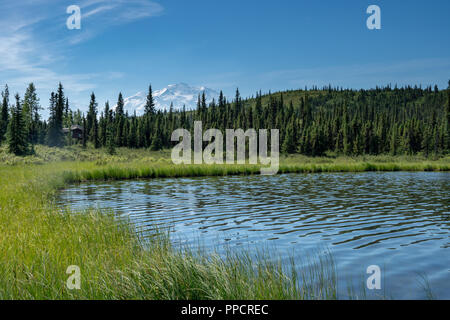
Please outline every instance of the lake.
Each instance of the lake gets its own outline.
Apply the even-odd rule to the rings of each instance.
[[[382,291],[368,291],[369,299],[384,294],[400,299],[426,299],[421,280],[424,275],[437,299],[450,299],[450,173],[420,173],[395,172],[385,173],[290,174],[274,176],[241,176],[161,179],[90,183],[72,186],[62,191],[58,203],[75,209],[96,208],[110,208],[120,217],[127,217],[140,231],[151,233],[156,224],[162,229],[169,228],[174,245],[201,246],[207,250],[215,250],[221,253],[226,249],[256,251],[264,247],[274,259],[299,259],[326,247],[330,250],[336,263],[339,283],[353,283],[356,289],[364,285],[368,275],[365,270],[371,265],[378,265],[382,272]],[[345,297],[346,287],[342,286],[340,290]]]

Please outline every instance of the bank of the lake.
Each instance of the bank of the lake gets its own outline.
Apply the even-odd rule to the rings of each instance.
[[[337,297],[333,263],[328,256],[319,258],[313,270],[308,270],[308,276],[297,274],[285,274],[279,264],[269,263],[266,259],[252,260],[244,254],[225,258],[179,251],[173,248],[165,236],[156,236],[149,242],[145,251],[139,239],[128,226],[117,221],[112,215],[94,211],[87,214],[67,211],[62,213],[54,203],[56,193],[69,183],[93,180],[244,174],[259,174],[259,168],[254,166],[172,166],[168,158],[169,152],[154,153],[143,151],[118,150],[118,155],[109,156],[101,151],[74,149],[49,149],[38,147],[36,156],[21,158],[11,157],[3,154],[0,166],[0,277],[0,299],[333,299]],[[323,158],[313,159],[295,156],[282,159],[280,173],[293,172],[394,171],[450,171],[450,161],[448,157],[435,160],[384,157],[360,159],[342,158]],[[66,271],[69,265],[78,265],[81,269],[82,289],[70,291],[66,287],[67,276]],[[313,281],[315,277],[324,281]]]

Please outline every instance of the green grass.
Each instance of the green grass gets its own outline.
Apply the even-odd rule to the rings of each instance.
[[[58,189],[64,186],[67,180],[63,173],[77,168],[86,174],[96,165],[89,163],[58,162],[39,166],[0,166],[0,182],[2,186],[0,197],[0,299],[272,299],[333,298],[337,296],[333,281],[324,280],[319,285],[312,283],[312,279],[324,279],[321,269],[308,270],[315,278],[295,273],[288,273],[280,264],[268,262],[266,258],[252,258],[244,253],[230,254],[225,258],[214,255],[194,253],[186,250],[172,248],[169,239],[163,235],[156,236],[143,245],[126,224],[116,221],[113,216],[94,211],[79,213],[67,211],[63,212],[51,202]],[[68,276],[65,272],[69,265],[80,265],[82,277],[82,290],[69,291],[65,285]],[[323,263],[322,268],[326,269],[328,264]],[[324,276],[333,275],[332,270]]]
[[[146,178],[186,177],[240,175],[251,175],[260,174],[260,166],[252,165],[186,165],[174,166],[163,161],[150,165],[145,162],[138,162],[126,163],[114,162],[95,167],[72,169],[64,172],[63,175],[65,183],[76,183],[85,181],[100,180],[114,180]],[[318,159],[313,162],[295,162],[290,159],[282,159],[278,174],[293,173],[357,172],[406,171],[450,171],[450,159],[446,158],[438,161],[415,161],[411,162],[399,161],[394,162],[366,161],[355,159],[338,158],[328,163],[322,162]]]
[[[93,180],[244,174],[259,174],[258,166],[205,166],[175,166],[170,164],[169,151],[159,152],[119,149],[117,155],[111,157],[102,151],[78,148],[54,149],[38,146],[36,155],[23,158],[13,157],[0,150],[0,267],[0,299],[333,299],[338,298],[335,269],[332,260],[326,255],[317,257],[311,268],[300,272],[297,268],[285,268],[278,262],[271,263],[264,254],[258,258],[252,257],[245,253],[237,254],[230,253],[227,257],[172,248],[166,235],[157,235],[143,245],[138,236],[125,223],[117,221],[112,214],[90,211],[86,213],[63,211],[55,205],[53,200],[58,191],[69,183]],[[381,157],[367,158],[310,158],[299,156],[282,158],[280,172],[314,172],[426,170],[450,171],[449,157],[435,160]],[[68,276],[65,271],[69,265],[77,265],[81,267],[82,289],[73,291],[67,289],[65,285]]]

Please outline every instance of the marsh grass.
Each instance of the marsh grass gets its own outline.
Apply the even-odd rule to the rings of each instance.
[[[434,293],[432,289],[428,278],[426,274],[422,273],[418,273],[418,280],[417,281],[419,286],[425,294],[426,299],[429,300],[436,300],[437,298]]]
[[[147,154],[143,151],[131,151],[129,155],[130,161],[123,161],[116,158],[106,158],[101,161],[89,162],[78,162],[76,167],[73,162],[66,164],[67,169],[63,174],[65,184],[96,180],[114,180],[148,178],[164,178],[237,175],[251,175],[260,174],[262,166],[256,165],[172,165],[170,158],[170,152],[166,151]],[[446,172],[450,171],[450,157],[439,158],[434,160],[416,156],[405,156],[399,157],[385,156],[341,157],[332,158],[328,157],[312,158],[299,155],[281,157],[278,174],[291,173],[371,172],[422,171],[439,171]]]
[[[150,166],[144,163],[136,163],[125,165],[119,163],[100,168],[65,171],[63,175],[65,183],[76,183],[85,181],[102,180],[117,180],[147,178],[165,178],[188,177],[215,176],[240,175],[253,175],[260,174],[260,167],[255,165],[183,165],[177,166],[164,164],[160,165]],[[337,163],[317,164],[313,163],[297,164],[284,164],[280,165],[278,174],[295,173],[309,173],[372,172],[386,172],[407,171],[411,172],[420,171],[441,171],[446,172],[450,171],[450,163],[438,163],[428,162],[406,163],[401,162],[395,163],[380,163],[358,162],[354,163],[338,162]]]
[[[0,180],[2,187],[0,195],[0,299],[281,299],[328,298],[336,295],[326,293],[330,290],[303,284],[301,280],[310,277],[286,273],[281,264],[262,257],[252,257],[244,252],[230,253],[225,257],[200,251],[180,250],[172,247],[170,239],[163,234],[156,232],[154,237],[143,241],[126,221],[121,221],[110,214],[96,210],[79,213],[57,207],[52,200],[57,189],[63,187],[68,180],[68,171],[77,169],[89,178],[106,178],[105,172],[114,173],[121,177],[135,177],[136,171],[88,171],[96,166],[86,163],[54,163],[49,165],[31,166],[0,166]],[[69,265],[80,265],[82,289],[71,291],[66,288],[67,275],[66,270]],[[154,172],[158,175],[172,172],[156,168]],[[211,169],[210,173],[217,173],[217,169]],[[196,168],[191,174],[197,174]]]

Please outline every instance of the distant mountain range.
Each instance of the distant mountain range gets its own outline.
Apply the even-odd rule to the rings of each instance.
[[[168,110],[172,102],[175,110],[181,110],[185,106],[187,110],[192,110],[196,108],[198,96],[205,92],[206,99],[208,103],[214,99],[218,100],[219,93],[212,89],[201,86],[199,87],[191,86],[185,83],[169,85],[163,89],[154,91],[153,94],[156,110]],[[131,116],[135,110],[137,115],[143,115],[148,92],[142,91],[124,99],[124,110],[128,112]]]

